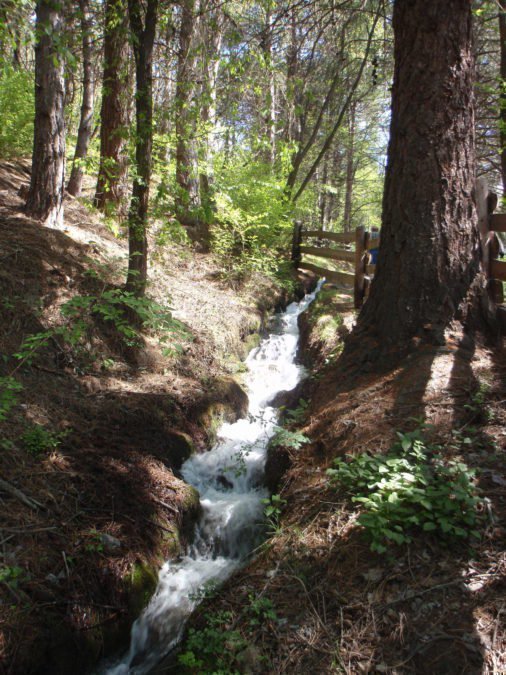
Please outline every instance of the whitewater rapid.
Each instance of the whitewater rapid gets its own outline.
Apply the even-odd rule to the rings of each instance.
[[[304,375],[304,368],[295,362],[299,336],[297,318],[314,299],[322,281],[314,292],[288,306],[285,312],[276,315],[271,322],[270,332],[245,360],[248,370],[245,380],[249,401],[248,416],[232,424],[223,424],[218,433],[219,440],[209,452],[192,456],[182,467],[183,479],[199,491],[202,514],[196,529],[194,540],[186,555],[178,560],[165,563],[159,574],[158,586],[150,602],[132,626],[130,650],[121,661],[104,667],[98,672],[109,675],[142,675],[149,672],[181,639],[186,621],[200,600],[207,584],[219,584],[231,575],[248,557],[264,536],[264,500],[270,496],[262,484],[268,441],[276,433],[278,411],[269,404],[278,392],[292,390]]]

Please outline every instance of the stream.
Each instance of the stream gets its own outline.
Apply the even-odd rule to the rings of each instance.
[[[320,281],[316,290],[288,306],[285,312],[275,315],[271,321],[270,332],[248,356],[246,362],[248,369],[245,380],[249,401],[248,416],[232,424],[223,424],[218,433],[219,441],[209,452],[192,456],[184,464],[181,470],[184,480],[199,490],[202,511],[193,542],[183,558],[165,563],[159,574],[158,586],[148,605],[133,625],[129,651],[120,662],[102,666],[101,675],[142,675],[151,671],[156,665],[181,639],[186,621],[203,596],[207,585],[221,583],[243,564],[265,535],[264,502],[270,495],[262,483],[268,442],[277,430],[278,410],[268,404],[278,392],[292,390],[304,375],[304,367],[295,363],[299,336],[297,318],[314,299],[323,282]]]

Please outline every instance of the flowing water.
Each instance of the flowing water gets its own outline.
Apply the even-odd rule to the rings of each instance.
[[[263,500],[270,496],[262,484],[268,441],[276,431],[278,411],[268,404],[279,391],[294,389],[304,373],[303,367],[295,363],[299,334],[297,318],[313,300],[320,287],[321,281],[316,291],[305,296],[301,302],[290,304],[285,312],[274,317],[269,335],[248,355],[246,383],[249,400],[249,416],[233,424],[223,424],[218,433],[219,441],[209,452],[191,457],[182,467],[183,479],[199,490],[202,514],[196,529],[194,541],[187,554],[178,561],[167,562],[160,571],[158,586],[149,604],[133,625],[129,652],[121,662],[105,667],[101,672],[110,675],[141,675],[150,671],[180,640],[186,621],[202,596],[202,589],[209,583],[220,583],[242,564],[264,536]]]

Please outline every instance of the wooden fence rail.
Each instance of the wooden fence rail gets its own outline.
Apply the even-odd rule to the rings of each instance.
[[[333,283],[338,283],[354,290],[354,306],[359,309],[367,298],[370,284],[375,272],[375,265],[371,261],[370,251],[379,247],[380,240],[378,232],[369,232],[363,227],[359,227],[353,232],[336,233],[319,230],[304,230],[300,222],[295,222],[292,247],[292,259],[297,268],[311,271]],[[506,214],[494,213],[497,203],[497,196],[488,190],[486,183],[480,179],[476,187],[476,199],[482,248],[482,264],[489,278],[489,291],[492,298],[498,306],[498,312],[501,322],[506,324],[506,308],[500,306],[504,302],[503,281],[506,281],[506,260],[498,260],[499,245],[496,232],[506,233]],[[354,271],[331,270],[302,258],[307,255],[322,259],[354,264]],[[305,240],[312,240],[306,245]],[[332,243],[340,245],[336,248]]]
[[[379,246],[379,234],[374,239],[364,227],[358,227],[354,232],[336,233],[319,230],[303,230],[301,223],[297,222],[294,228],[292,248],[292,259],[297,268],[311,271],[333,283],[337,283],[354,289],[354,304],[357,308],[361,307],[366,297],[375,266],[370,264],[369,250]],[[303,259],[303,255],[354,264],[354,271],[344,271],[332,270]],[[317,240],[308,245],[302,244],[303,240]],[[342,247],[330,247],[328,243],[336,243]],[[353,251],[352,247],[353,243],[355,247]]]

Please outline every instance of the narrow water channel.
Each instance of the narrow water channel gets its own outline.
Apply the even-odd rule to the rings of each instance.
[[[295,362],[299,336],[297,318],[314,299],[320,287],[321,281],[315,292],[307,295],[300,302],[290,304],[284,313],[276,315],[271,322],[270,333],[247,357],[246,386],[249,398],[249,415],[233,424],[223,424],[218,433],[219,441],[209,452],[191,457],[181,468],[184,479],[199,490],[202,509],[202,516],[197,526],[194,541],[186,555],[178,561],[167,562],[160,571],[158,586],[149,604],[132,627],[130,650],[120,662],[106,667],[100,671],[109,675],[142,675],[149,672],[181,639],[186,621],[197,604],[207,583],[221,583],[244,562],[261,540],[264,530],[262,500],[269,496],[262,484],[268,441],[276,430],[278,411],[268,404],[279,391],[294,389],[304,373],[304,368]]]

